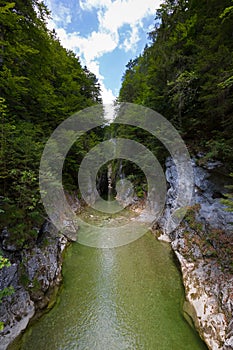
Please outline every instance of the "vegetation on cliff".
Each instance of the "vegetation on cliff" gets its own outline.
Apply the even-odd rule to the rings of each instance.
[[[149,33],[150,42],[142,54],[129,62],[122,80],[122,85],[119,96],[119,100],[141,104],[157,111],[167,118],[179,130],[191,152],[205,152],[207,158],[217,158],[224,162],[232,170],[233,140],[232,134],[233,124],[233,43],[232,38],[233,16],[233,8],[231,0],[220,1],[216,0],[205,1],[191,0],[165,0],[157,12],[154,29]]]
[[[47,30],[46,23],[50,15],[49,11],[42,2],[35,0],[9,2],[0,0],[0,23],[1,33],[0,72],[1,94],[0,103],[1,125],[0,139],[1,147],[0,170],[0,199],[1,231],[6,225],[11,233],[11,237],[20,249],[37,235],[35,227],[39,227],[44,219],[38,187],[38,170],[41,155],[46,141],[56,126],[73,113],[84,108],[100,102],[100,87],[96,78],[86,67],[82,67],[78,58],[74,53],[63,48],[54,31]],[[147,106],[163,114],[180,132],[191,152],[205,152],[205,158],[218,158],[225,163],[227,168],[232,168],[233,89],[233,46],[232,35],[233,9],[231,0],[218,1],[214,0],[201,2],[194,0],[165,0],[156,13],[155,28],[149,33],[151,43],[146,46],[142,54],[127,64],[118,101],[126,101]],[[71,148],[64,166],[64,183],[67,189],[71,191],[77,189],[77,172],[84,154],[98,142],[104,139],[109,131],[113,137],[122,137],[131,138],[143,144],[158,156],[159,160],[164,160],[167,154],[159,142],[155,141],[149,133],[131,126],[114,125],[104,129],[99,128],[88,133]],[[131,163],[122,160],[113,165],[115,179],[119,174],[118,168],[134,182],[138,195],[143,197],[146,192],[146,182],[143,174],[138,167]],[[225,204],[231,205],[232,201],[230,196]]]
[[[42,207],[40,201],[38,178],[39,163],[45,143],[53,130],[65,119],[73,113],[100,102],[100,87],[95,75],[86,68],[81,66],[79,59],[74,53],[62,47],[54,31],[49,31],[46,26],[46,22],[50,15],[48,10],[41,1],[33,0],[22,1],[18,0],[12,2],[0,0],[0,40],[1,44],[0,55],[0,81],[1,87],[0,110],[1,119],[0,134],[1,153],[0,162],[0,207],[1,223],[0,230],[7,226],[12,235],[12,240],[17,242],[19,247],[25,245],[27,241],[36,236],[35,226],[39,227],[44,220]],[[65,174],[70,181],[75,164],[71,156],[66,165]],[[73,158],[79,156],[83,151],[84,138],[73,150]]]

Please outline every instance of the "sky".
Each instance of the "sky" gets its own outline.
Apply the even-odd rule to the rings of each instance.
[[[125,67],[129,60],[133,59],[143,52],[145,45],[149,43],[148,34],[153,28],[156,12],[163,0],[44,0],[51,13],[51,19],[48,20],[48,29],[55,29],[58,37],[62,45],[66,48],[76,53],[80,59],[82,66],[86,65],[88,69],[96,75],[101,85],[103,103],[111,103],[118,95],[121,84],[122,77],[125,71]]]

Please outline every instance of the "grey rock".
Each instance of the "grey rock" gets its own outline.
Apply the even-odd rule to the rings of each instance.
[[[5,350],[10,343],[27,327],[28,323],[38,309],[42,309],[48,304],[50,294],[54,287],[60,283],[61,279],[61,269],[62,263],[61,254],[68,241],[65,237],[59,235],[55,227],[49,223],[45,223],[42,228],[37,243],[33,248],[20,251],[17,255],[17,259],[12,251],[7,253],[8,256],[16,261],[9,267],[5,267],[0,270],[0,288],[2,289],[13,285],[15,292],[10,296],[4,297],[0,306],[0,319],[4,324],[4,329],[0,333],[0,350]]]
[[[4,268],[0,270],[0,290],[2,290],[10,286],[16,287],[18,282],[17,272],[18,268],[18,265],[15,263],[8,267],[4,267]]]
[[[209,230],[218,229],[224,233],[225,237],[230,237],[232,233],[233,212],[226,212],[224,205],[220,202],[227,190],[224,185],[230,184],[231,179],[222,171],[222,166],[221,162],[209,162],[203,167],[198,166],[193,159],[194,187],[192,199],[190,205],[199,205],[200,210],[197,210],[195,220],[202,224],[203,229],[196,233],[194,228],[190,227],[188,221],[183,221],[180,227],[174,225],[174,229],[169,236],[172,247],[180,262],[183,276],[183,280],[186,291],[187,302],[189,303],[190,314],[198,331],[207,344],[209,349],[216,350],[226,350],[233,349],[233,276],[227,271],[223,271],[223,266],[227,266],[228,261],[224,262],[221,266],[215,256],[217,248],[217,242],[212,239],[209,243],[211,249],[204,250],[204,256],[202,249],[208,242],[206,242],[206,234]],[[163,215],[155,225],[156,229],[160,228],[163,236],[167,234],[167,224],[171,219],[176,204],[178,179],[175,165],[170,157],[166,163],[166,177],[168,184],[166,203]]]
[[[233,348],[233,319],[232,319],[228,327],[227,332],[227,338],[224,344],[223,349],[224,350],[232,350]]]
[[[1,320],[4,324],[4,329],[0,333],[0,350],[5,350],[10,343],[27,327],[29,321],[33,316],[35,312],[35,308],[33,303],[30,298],[29,293],[22,288],[18,288],[12,296],[5,298],[4,302],[0,304],[0,310]]]
[[[220,162],[217,162],[217,171],[214,167],[215,162],[212,162],[208,168],[212,170],[205,169],[197,165],[193,159],[194,187],[193,196],[190,205],[198,204],[200,205],[200,209],[196,216],[196,220],[207,226],[218,229],[222,229],[226,232],[232,232],[233,213],[225,211],[225,206],[220,202],[227,190],[225,185],[230,183],[230,178],[219,171]],[[168,184],[166,203],[163,215],[160,219],[158,223],[162,230],[166,231],[166,225],[170,220],[171,222],[172,214],[177,205],[176,198],[177,200],[177,186],[178,182],[176,166],[171,158],[168,158],[166,162],[166,177]]]
[[[35,288],[35,285],[38,284],[40,285],[40,289],[45,293],[54,283],[59,276],[61,270],[59,258],[59,242],[54,241],[53,244],[49,244],[42,248],[36,247],[29,251],[31,252],[23,251],[22,253],[22,257],[24,269],[29,279],[31,288]]]

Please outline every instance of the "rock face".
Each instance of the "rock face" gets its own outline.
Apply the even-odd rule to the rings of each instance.
[[[177,194],[176,192],[177,174],[175,166],[171,159],[168,158],[166,175],[169,186],[165,210],[163,216],[154,228],[162,231],[161,239],[170,240],[173,249],[180,263],[181,267],[186,294],[186,300],[183,311],[190,316],[200,335],[206,343],[209,349],[216,350],[224,350],[233,349],[233,239],[232,234],[233,226],[229,223],[233,222],[233,213],[225,211],[221,199],[227,191],[224,185],[229,184],[229,178],[222,173],[222,168],[219,162],[210,162],[204,167],[199,166],[193,160],[194,180],[194,190],[192,202],[180,226],[168,235],[166,231],[166,222],[173,211],[173,204]]]
[[[56,229],[51,224],[46,223],[43,227],[38,236],[37,241],[33,247],[27,249],[19,250],[19,247],[13,246],[7,244],[7,237],[10,237],[10,233],[3,232],[1,239],[2,249],[7,257],[13,262],[10,267],[5,267],[0,270],[0,288],[1,290],[12,285],[15,291],[11,296],[5,297],[0,305],[0,319],[4,324],[4,328],[0,333],[0,350],[5,350],[10,343],[19,335],[21,331],[25,329],[29,321],[34,315],[36,311],[44,309],[48,304],[50,300],[51,294],[55,287],[60,284],[61,278],[62,252],[68,240],[63,236],[59,235]]]

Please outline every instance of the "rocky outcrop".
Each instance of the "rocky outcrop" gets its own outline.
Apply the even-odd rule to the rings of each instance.
[[[25,329],[30,319],[34,316],[37,311],[42,310],[48,306],[52,294],[55,288],[60,284],[61,280],[62,253],[67,243],[67,239],[59,234],[52,224],[46,222],[40,232],[34,245],[30,247],[22,249],[10,242],[10,233],[5,230],[1,238],[2,249],[5,255],[9,258],[12,263],[10,267],[5,267],[0,270],[0,290],[13,285],[14,291],[12,295],[5,297],[0,305],[0,321],[4,323],[4,328],[0,333],[0,350],[5,350],[10,343],[19,335],[21,331]],[[10,243],[8,245],[8,238]]]
[[[233,339],[231,334],[232,330],[233,300],[232,298],[233,294],[233,278],[232,271],[224,266],[224,262],[220,261],[216,250],[211,251],[211,247],[200,234],[195,232],[190,233],[186,225],[177,229],[177,237],[172,242],[172,247],[175,252],[181,267],[186,294],[186,302],[184,306],[184,311],[192,318],[196,328],[210,349],[229,349],[226,347],[228,343],[231,349],[233,345],[232,341]]]
[[[232,227],[233,213],[225,211],[221,199],[227,191],[225,186],[230,180],[223,172],[221,162],[208,162],[205,167],[197,165],[197,161],[193,161],[194,179],[194,190],[192,202],[180,226],[168,235],[166,231],[166,223],[173,211],[173,204],[177,195],[176,190],[177,174],[175,166],[172,160],[168,158],[166,175],[169,187],[164,215],[154,227],[154,231],[160,230],[161,234],[160,239],[169,240],[181,266],[186,294],[186,300],[183,311],[191,317],[197,330],[206,343],[209,349],[216,350],[224,350],[233,349],[233,247]]]

